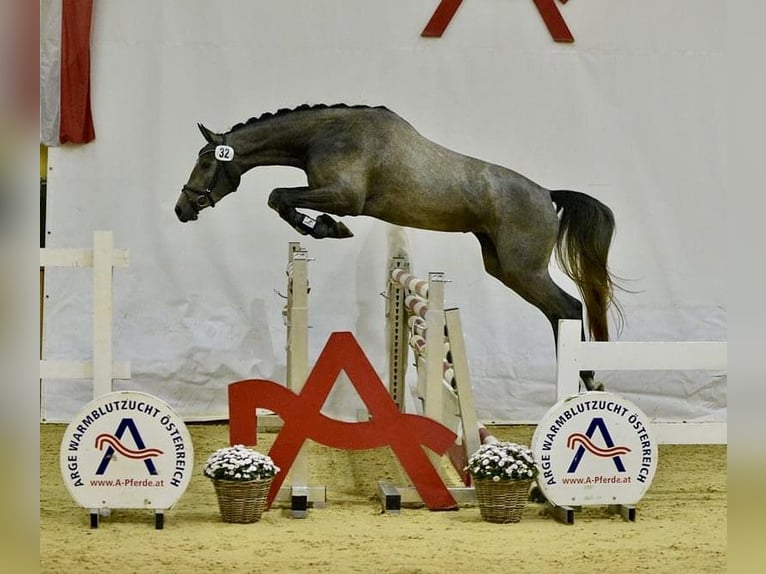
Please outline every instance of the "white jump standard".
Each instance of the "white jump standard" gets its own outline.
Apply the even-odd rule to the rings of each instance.
[[[286,376],[287,388],[297,394],[301,391],[309,373],[308,357],[308,252],[298,242],[289,242],[287,282],[287,301],[284,313],[287,328],[286,357]],[[276,501],[283,502],[289,500],[292,516],[296,518],[306,518],[310,506],[321,507],[326,504],[326,486],[309,486],[309,476],[308,455],[304,446],[289,472],[293,483],[289,486],[284,486],[280,491]]]
[[[412,348],[417,370],[417,395],[424,415],[446,426],[459,437],[449,452],[449,458],[465,486],[450,489],[458,502],[474,502],[475,496],[470,479],[464,469],[468,457],[484,442],[491,442],[495,440],[477,420],[459,312],[456,308],[444,309],[444,274],[431,272],[426,281],[409,273],[409,261],[404,257],[394,257],[389,265],[391,273],[387,294],[387,327],[389,346],[389,391],[402,412],[406,411],[405,388],[409,349]],[[383,485],[382,495],[390,497],[392,493],[390,485]],[[433,463],[438,467],[440,461],[434,457]]]

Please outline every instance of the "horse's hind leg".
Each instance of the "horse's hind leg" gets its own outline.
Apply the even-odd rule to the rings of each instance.
[[[277,188],[272,191],[268,200],[268,205],[277,211],[281,217],[302,234],[311,236],[318,239],[323,238],[343,238],[352,237],[353,233],[342,222],[335,220],[325,213],[313,218],[298,211],[297,207],[321,211],[329,211],[338,215],[355,215],[359,213],[353,195],[331,187],[315,189],[307,187],[296,188]]]
[[[583,321],[583,307],[580,301],[563,290],[552,279],[548,271],[548,257],[539,255],[540,251],[523,250],[518,246],[526,244],[521,241],[514,242],[514,247],[500,254],[491,239],[487,236],[477,234],[481,246],[483,259],[486,271],[540,310],[549,319],[556,345],[558,340],[558,323],[560,319],[575,319]],[[587,390],[603,390],[603,385],[594,383],[594,371],[580,371],[581,381]],[[581,339],[585,340],[584,327],[581,331]]]

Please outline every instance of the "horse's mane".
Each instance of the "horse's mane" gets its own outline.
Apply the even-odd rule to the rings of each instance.
[[[329,105],[325,104],[318,104],[312,105],[306,104],[300,105],[294,108],[282,108],[275,112],[268,112],[264,113],[259,116],[250,118],[244,122],[239,123],[233,126],[230,131],[234,131],[245,127],[255,123],[280,117],[297,112],[331,109],[388,109],[384,106],[350,105],[342,103]]]

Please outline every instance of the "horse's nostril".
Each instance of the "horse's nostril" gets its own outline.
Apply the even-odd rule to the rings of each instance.
[[[188,217],[184,216],[183,210],[180,205],[176,205],[175,208],[175,213],[179,221],[184,222],[188,221]]]

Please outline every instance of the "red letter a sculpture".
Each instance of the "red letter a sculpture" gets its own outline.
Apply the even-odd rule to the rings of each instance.
[[[274,479],[268,498],[268,506],[272,503],[305,440],[309,439],[332,448],[358,450],[390,446],[427,507],[432,510],[454,509],[458,506],[422,447],[427,447],[442,456],[456,439],[456,435],[446,427],[426,417],[400,413],[359,345],[350,332],[332,333],[300,393],[296,395],[285,387],[271,381],[252,379],[229,384],[230,444],[257,444],[257,427],[256,408],[268,408],[280,415],[285,422],[268,454],[282,470]],[[367,407],[372,420],[364,422],[345,422],[329,418],[320,412],[341,371],[345,372]]]

